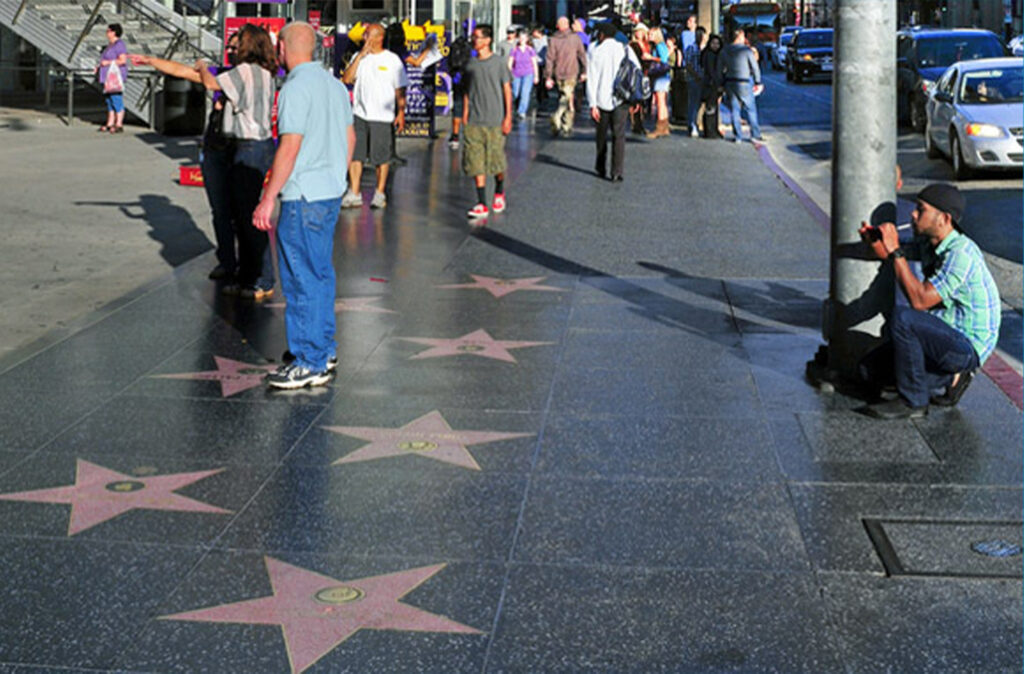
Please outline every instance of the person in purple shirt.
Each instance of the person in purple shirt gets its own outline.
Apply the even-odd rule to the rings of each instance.
[[[590,36],[585,31],[585,22],[578,18],[572,22],[572,29],[580,38],[585,49],[589,48],[591,40]]]
[[[97,69],[99,82],[103,89],[108,112],[106,124],[99,128],[99,132],[122,133],[125,111],[123,99],[123,91],[127,76],[127,49],[121,38],[123,31],[120,24],[114,23],[108,25],[106,32],[108,44],[102,51],[100,63]],[[110,72],[112,67],[116,67],[116,72]]]
[[[509,67],[511,71],[513,99],[517,105],[517,119],[525,119],[530,103],[530,98],[533,86],[539,83],[539,72],[537,55],[530,43],[529,36],[526,31],[521,29],[516,34],[516,43],[510,53],[509,60]]]

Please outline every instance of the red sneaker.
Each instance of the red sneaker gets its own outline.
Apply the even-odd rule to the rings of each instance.
[[[473,219],[480,218],[484,218],[488,216],[489,212],[486,206],[482,203],[479,203],[467,212],[468,216]]]
[[[503,194],[497,193],[499,194],[495,194],[494,199],[492,206],[493,211],[497,213],[504,211],[506,208],[506,202],[505,198]]]

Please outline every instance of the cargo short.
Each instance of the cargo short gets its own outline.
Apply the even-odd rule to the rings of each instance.
[[[489,127],[466,125],[463,131],[463,155],[462,160],[464,172],[469,176],[486,175],[497,175],[505,172],[507,167],[505,149],[505,137],[500,126],[496,127]]]

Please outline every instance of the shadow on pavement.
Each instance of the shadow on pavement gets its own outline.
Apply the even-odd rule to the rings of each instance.
[[[172,203],[166,195],[144,194],[135,202],[99,201],[77,201],[73,204],[80,206],[107,206],[119,209],[124,216],[130,219],[145,221],[150,228],[149,236],[161,244],[160,254],[170,266],[176,267],[200,254],[213,249],[213,245],[206,236],[197,226],[188,210]]]
[[[164,136],[154,132],[145,132],[136,135],[136,137],[171,159],[183,163],[198,163],[199,139],[191,136],[181,137]]]

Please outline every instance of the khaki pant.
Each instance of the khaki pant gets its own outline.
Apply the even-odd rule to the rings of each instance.
[[[573,128],[574,116],[574,109],[572,104],[574,91],[576,86],[576,81],[572,79],[566,80],[557,80],[556,82],[559,93],[559,104],[557,109],[551,118],[552,129],[554,133],[563,133],[567,134],[571,132]]]

